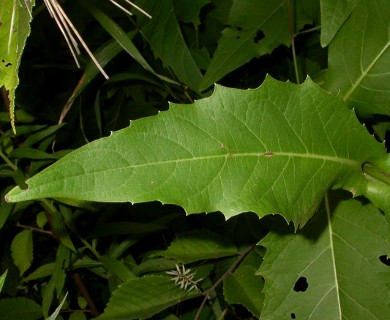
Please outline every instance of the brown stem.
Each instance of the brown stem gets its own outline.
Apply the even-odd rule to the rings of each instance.
[[[83,297],[85,298],[90,309],[91,314],[95,317],[99,316],[99,312],[88,290],[80,277],[79,273],[72,273],[72,277],[76,285],[79,289]],[[47,200],[40,202],[45,210],[45,211],[48,222],[49,223],[52,235],[58,244],[60,240],[58,233],[54,227],[52,215],[56,214],[60,214],[54,206],[50,204]]]
[[[214,285],[204,292],[204,298],[201,305],[198,310],[198,311],[194,320],[199,320],[200,316],[211,293],[222,283],[224,279],[232,273],[239,265],[242,261],[256,246],[256,244],[254,244],[249,247],[243,252],[239,254],[238,258],[236,260],[231,266],[214,284]]]
[[[72,274],[72,277],[75,283],[79,289],[82,295],[86,300],[88,305],[89,305],[91,314],[95,317],[99,316],[100,313],[99,312],[89,292],[81,278],[79,273],[76,272]]]
[[[20,224],[18,221],[16,224],[17,227],[30,230],[33,231],[44,234],[51,236],[53,236],[52,232],[50,231],[45,230],[43,229],[32,227],[26,225]]]

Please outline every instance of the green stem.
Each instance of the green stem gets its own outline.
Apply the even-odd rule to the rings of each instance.
[[[7,164],[15,171],[17,171],[17,168],[8,158],[1,150],[0,152],[0,156],[6,163]]]
[[[300,84],[300,79],[298,67],[296,52],[295,48],[295,44],[294,37],[295,39],[294,31],[292,15],[290,6],[290,2],[291,1],[287,0],[287,5],[289,24],[290,36],[292,52],[294,69],[295,75],[296,80],[297,84]]]

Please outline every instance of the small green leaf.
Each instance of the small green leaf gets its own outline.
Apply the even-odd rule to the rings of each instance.
[[[31,148],[25,148],[21,147],[12,151],[9,155],[10,158],[24,159],[49,160],[54,160],[57,158],[51,154],[35,149]]]
[[[0,314],[2,320],[37,320],[42,318],[42,311],[40,306],[34,301],[29,299],[18,297],[19,298],[14,298],[0,299]]]
[[[30,281],[40,279],[46,277],[48,277],[52,275],[54,270],[54,264],[53,262],[51,263],[43,264],[40,266],[26,277],[25,279],[24,277],[24,281]]]
[[[262,293],[264,282],[260,276],[256,276],[256,267],[245,265],[237,269],[234,273],[224,280],[224,295],[227,302],[231,304],[241,304],[247,308],[256,318],[259,318],[262,309],[264,298],[264,294]]]
[[[56,320],[58,315],[59,315],[59,311],[60,312],[63,305],[66,300],[68,293],[67,291],[62,301],[55,310],[52,315],[45,320]]]
[[[199,0],[195,1],[191,0],[173,0],[174,7],[176,15],[179,21],[186,23],[191,23],[197,28],[201,24],[200,17],[201,9],[212,0]]]
[[[87,320],[87,318],[84,312],[82,311],[76,311],[72,313],[70,314],[72,315],[70,315],[68,320]]]
[[[329,94],[322,90],[310,80],[301,85],[279,82],[269,77],[259,88],[245,91],[217,86],[212,97],[196,101],[193,105],[171,105],[170,110],[153,117],[133,121],[130,127],[114,133],[109,137],[95,141],[69,154],[47,169],[27,181],[28,189],[15,188],[6,195],[8,201],[22,201],[40,198],[72,198],[81,200],[111,202],[140,202],[158,200],[183,206],[188,213],[222,211],[227,218],[242,212],[253,211],[260,216],[279,213],[297,226],[309,220],[321,202],[324,192],[332,187],[343,188],[357,195],[366,193],[367,181],[361,169],[362,164],[381,158],[386,154],[384,145],[377,142],[358,121],[353,111],[349,110],[340,99]]]
[[[388,282],[390,278],[390,271],[388,266],[381,262],[380,257],[387,253],[387,225],[384,215],[370,204],[364,206],[356,200],[347,200],[336,205],[331,202],[296,235],[291,228],[277,228],[259,243],[267,248],[267,253],[259,272],[265,279],[265,301],[261,318],[268,319],[348,319],[386,319],[390,313]],[[329,206],[336,207],[331,213]]]
[[[11,251],[12,257],[16,266],[17,266],[22,276],[26,270],[30,267],[33,259],[33,245],[32,230],[23,230],[16,235],[13,240],[11,244]]]
[[[170,259],[160,258],[155,258],[157,259],[153,259],[147,260],[136,266],[132,269],[135,275],[139,276],[145,274],[154,272],[158,272],[170,270],[175,269],[177,263],[174,261]]]
[[[53,273],[55,269],[55,263],[51,263],[43,264],[35,270],[25,278],[24,277],[24,281],[31,281],[44,278],[53,275]],[[72,270],[83,269],[91,269],[99,267],[101,267],[102,263],[88,258],[82,258],[84,259],[79,259],[75,261],[72,265]]]
[[[0,277],[0,293],[1,293],[3,286],[7,276],[8,270],[6,270]]]
[[[42,211],[38,213],[36,217],[36,223],[39,228],[43,228],[46,224],[48,222],[46,213],[43,211]]]
[[[82,296],[78,296],[77,299],[78,306],[82,309],[85,309],[88,305],[87,300]]]
[[[140,278],[134,278],[130,279],[119,287],[113,294],[102,315],[96,318],[96,320],[103,320],[128,319],[126,320],[147,318],[167,308],[185,300],[202,295],[196,290],[192,290],[191,292],[187,292],[174,285],[174,282],[167,276],[157,276],[147,276]]]
[[[196,230],[180,234],[173,240],[168,249],[162,252],[162,255],[167,258],[172,258],[183,263],[190,263],[196,261],[231,256],[237,254],[237,249],[229,239],[208,230]]]
[[[11,124],[15,132],[14,112],[15,106],[15,91],[19,83],[18,72],[22,54],[24,49],[26,40],[30,32],[30,23],[32,19],[31,10],[35,4],[35,0],[23,1],[24,2],[7,0],[2,2],[0,13],[0,87],[4,86],[8,93],[10,104],[10,110]]]
[[[106,269],[109,272],[114,276],[118,278],[121,282],[124,282],[130,278],[134,278],[134,275],[126,265],[122,262],[116,259],[109,256],[101,256],[99,260],[103,265]]]

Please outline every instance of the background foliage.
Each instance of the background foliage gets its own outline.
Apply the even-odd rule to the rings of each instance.
[[[324,1],[254,0],[191,0],[134,1],[152,16],[152,20],[134,8],[131,18],[110,1],[62,1],[61,4],[110,78],[106,80],[84,52],[80,55],[81,69],[77,68],[44,3],[37,1],[32,13],[31,34],[24,49],[30,16],[25,6],[33,7],[33,0],[22,4],[10,1],[0,6],[0,82],[2,89],[0,174],[2,198],[0,208],[0,313],[7,319],[189,319],[384,319],[389,313],[389,213],[390,208],[389,165],[385,142],[389,121],[389,46],[390,6],[386,0]],[[243,162],[230,158],[226,170],[217,174],[221,181],[207,180],[220,170],[217,162],[201,161],[194,166],[145,168],[131,185],[116,189],[124,173],[118,169],[121,155],[146,163],[179,159],[185,145],[186,152],[209,156],[210,149],[226,157],[256,152],[256,165],[242,155]],[[70,178],[80,162],[97,177],[98,185]],[[8,114],[16,87],[16,136],[11,127]],[[316,156],[311,158],[283,159],[303,151]],[[170,183],[154,187],[145,182],[158,178]],[[75,152],[41,174],[36,174],[77,148]],[[103,200],[115,203],[88,202],[84,200]],[[56,185],[59,173],[66,178]],[[27,193],[25,181],[32,177]],[[6,203],[4,195],[10,200],[25,202]]]

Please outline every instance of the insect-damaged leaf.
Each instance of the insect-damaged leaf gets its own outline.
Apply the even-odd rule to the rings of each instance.
[[[389,280],[389,268],[382,260],[387,251],[387,226],[384,215],[370,204],[364,206],[356,200],[342,201],[334,204],[331,197],[328,206],[324,207],[297,235],[289,228],[279,226],[259,243],[268,249],[259,272],[265,279],[264,293],[265,299],[261,319],[284,319],[386,319],[390,313],[388,284]]]
[[[6,196],[9,201],[21,201],[31,199],[53,197],[109,202],[141,202],[154,200],[181,205],[188,213],[221,211],[228,217],[247,211],[254,211],[260,216],[272,213],[281,213],[288,221],[293,220],[296,225],[305,223],[317,208],[326,190],[333,186],[349,190],[356,194],[364,194],[366,186],[366,181],[361,171],[361,165],[385,154],[384,146],[376,142],[341,100],[322,91],[310,79],[301,85],[279,82],[269,77],[258,89],[240,90],[216,86],[214,94],[191,105],[171,105],[170,110],[153,117],[133,121],[130,127],[82,147],[27,181],[28,190],[14,189]]]
[[[19,82],[18,71],[22,55],[26,40],[30,32],[30,23],[32,19],[31,11],[36,1],[34,0],[23,1],[23,6],[20,1],[17,1],[6,0],[8,1],[2,1],[0,8],[0,89],[3,85],[8,92],[10,108],[11,123],[14,129],[14,119],[15,91]]]

